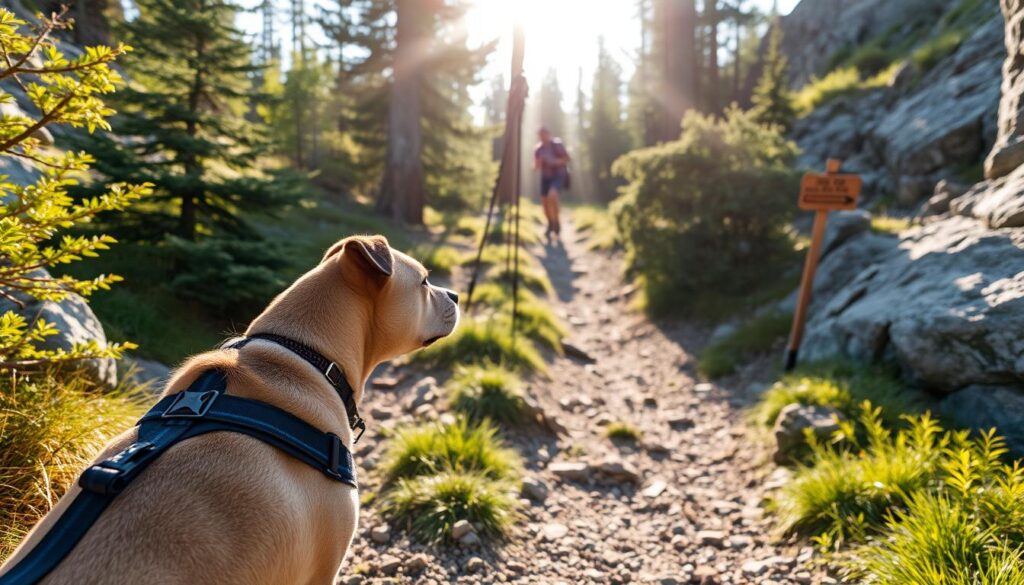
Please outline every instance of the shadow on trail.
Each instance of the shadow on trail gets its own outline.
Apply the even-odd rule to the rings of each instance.
[[[573,283],[576,276],[573,271],[572,262],[563,243],[559,239],[553,242],[547,243],[543,246],[544,254],[537,256],[545,270],[560,302],[572,302],[575,293]]]

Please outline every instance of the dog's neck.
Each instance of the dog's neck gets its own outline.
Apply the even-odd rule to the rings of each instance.
[[[335,363],[342,369],[354,393],[357,402],[361,399],[366,382],[373,369],[380,362],[374,357],[370,323],[371,316],[367,303],[345,287],[321,285],[322,279],[329,276],[315,269],[302,277],[273,301],[263,313],[253,320],[246,331],[246,335],[269,333],[285,336],[308,346]]]

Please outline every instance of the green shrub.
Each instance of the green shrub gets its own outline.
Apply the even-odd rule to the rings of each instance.
[[[251,318],[289,284],[280,273],[289,266],[289,259],[283,247],[268,241],[210,237],[197,242],[188,241],[169,235],[167,241],[169,253],[181,268],[170,281],[169,286],[178,296],[191,300],[217,313],[241,319]]]
[[[478,320],[464,320],[452,335],[419,352],[412,354],[411,360],[447,367],[462,364],[468,365],[489,362],[497,363],[511,368],[530,371],[545,371],[545,365],[533,344],[527,339],[513,339],[510,324],[504,319],[495,319],[485,322]]]
[[[60,379],[48,374],[30,378],[13,374],[0,375],[0,561],[10,554],[29,528],[39,520],[76,480],[79,473],[107,441],[134,424],[145,408],[138,399],[129,397],[126,391],[105,392],[83,377],[62,375]]]
[[[481,536],[502,536],[515,518],[517,505],[515,485],[504,482],[496,482],[479,473],[462,473],[449,471],[434,475],[402,479],[381,499],[382,511],[384,515],[399,524],[405,523],[413,535],[422,542],[435,543],[450,539],[452,526],[459,520],[468,520]]]
[[[709,345],[702,353],[698,362],[698,371],[702,376],[711,379],[733,374],[739,362],[756,354],[769,350],[776,341],[786,336],[789,331],[792,317],[787,314],[775,312],[765,312],[745,322],[733,332]]]
[[[387,446],[381,465],[387,483],[392,483],[400,479],[441,473],[447,471],[477,473],[492,479],[514,481],[519,477],[521,470],[520,458],[515,452],[505,447],[497,436],[495,427],[486,421],[471,425],[464,417],[452,424],[428,423],[398,430]]]
[[[550,296],[554,294],[553,286],[545,273],[539,269],[520,262],[520,268],[518,276],[518,287],[526,288],[534,292]],[[504,264],[498,264],[491,268],[487,276],[489,280],[511,286],[515,275],[511,267]],[[521,251],[521,255],[526,253]]]
[[[780,266],[789,262],[794,251],[784,228],[793,208],[791,197],[797,190],[798,177],[791,168],[797,147],[782,136],[777,128],[760,126],[748,114],[733,108],[721,120],[691,112],[687,117],[679,140],[629,153],[615,163],[614,170],[629,182],[613,207],[625,243],[629,269],[643,285],[647,308],[654,313],[688,312],[704,297],[735,298],[734,308],[744,307],[740,300],[762,284],[778,277]]]
[[[814,535],[823,550],[833,550],[850,542],[863,542],[880,531],[889,512],[904,507],[908,496],[926,488],[936,479],[941,468],[941,456],[952,440],[950,434],[943,434],[937,423],[927,414],[913,420],[909,428],[901,429],[894,435],[882,424],[879,410],[865,403],[857,423],[865,429],[866,441],[859,441],[852,421],[843,422],[841,432],[844,442],[840,448],[811,441],[812,463],[798,470],[791,483],[782,488],[773,504],[783,531]]]
[[[873,232],[887,234],[898,234],[911,226],[911,219],[907,217],[899,217],[884,215],[877,215],[871,217],[871,228]]]
[[[979,518],[968,503],[942,494],[918,493],[909,498],[907,511],[896,511],[887,523],[886,538],[855,550],[847,566],[847,573],[866,579],[865,583],[876,585],[905,585],[910,583],[960,585],[1008,585],[1024,583],[1024,555],[1020,546],[1010,540],[1015,536],[999,532]],[[1023,497],[1017,504],[1024,504]]]
[[[14,108],[0,112],[0,156],[5,166],[34,163],[43,173],[35,183],[19,185],[0,177],[0,293],[23,307],[34,300],[59,301],[74,293],[86,297],[122,279],[114,274],[77,278],[70,275],[51,276],[46,270],[73,263],[107,250],[116,240],[107,234],[68,235],[69,228],[81,228],[105,212],[121,212],[151,191],[148,185],[115,184],[98,189],[94,197],[76,201],[67,193],[89,170],[95,159],[89,153],[49,149],[44,142],[53,140],[46,126],[110,130],[107,120],[114,112],[102,100],[124,82],[111,63],[131,50],[130,46],[91,47],[78,56],[65,57],[51,33],[71,26],[56,12],[46,18],[41,12],[32,28],[7,8],[0,8],[0,35],[6,66],[0,66],[0,78],[25,88],[39,119]],[[36,314],[26,315],[12,309],[0,314],[0,370],[34,368],[53,363],[96,358],[116,358],[135,345],[129,343],[101,345],[93,339],[66,349],[44,349],[41,344],[59,331]],[[14,95],[0,89],[0,102],[14,106]]]
[[[503,425],[515,425],[523,422],[525,415],[525,403],[523,398],[520,379],[515,373],[494,364],[461,367],[447,385],[448,398],[451,409],[466,416],[470,420],[478,422],[488,419]]]
[[[801,114],[807,114],[815,109],[832,101],[837,98],[854,94],[862,89],[860,72],[854,67],[846,67],[830,72],[822,78],[814,78],[797,92],[795,99],[796,107]]]
[[[757,421],[764,426],[772,425],[783,408],[792,403],[834,407],[849,418],[856,418],[860,412],[860,404],[866,400],[882,407],[883,422],[890,426],[899,426],[903,414],[921,411],[922,396],[919,392],[906,388],[892,370],[879,366],[867,366],[847,361],[837,360],[810,363],[802,365],[775,384],[761,397],[753,412]]]
[[[642,436],[642,432],[635,426],[629,423],[617,421],[611,423],[605,428],[605,436],[612,440],[635,442],[640,440]]]

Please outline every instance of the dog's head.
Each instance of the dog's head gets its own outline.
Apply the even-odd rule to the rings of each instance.
[[[428,279],[428,271],[416,260],[390,247],[386,239],[379,236],[351,236],[333,245],[324,256],[322,263],[337,263],[344,283],[365,301],[374,342],[373,350],[381,360],[393,358],[426,346],[452,333],[459,319],[458,296],[453,291],[431,284]]]

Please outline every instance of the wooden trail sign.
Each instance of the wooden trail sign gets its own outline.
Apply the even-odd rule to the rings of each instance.
[[[825,174],[808,173],[803,177],[798,205],[801,209],[815,211],[810,247],[806,259],[796,308],[794,315],[786,356],[785,371],[791,371],[795,366],[806,323],[807,312],[811,297],[813,282],[820,256],[829,211],[856,209],[862,183],[860,176],[838,174],[842,162],[836,159],[828,159]]]

